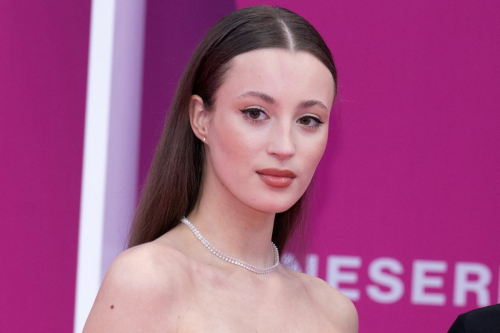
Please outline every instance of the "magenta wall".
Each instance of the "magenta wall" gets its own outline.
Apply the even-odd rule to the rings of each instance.
[[[0,215],[0,332],[71,332],[73,325],[80,191],[85,106],[90,8],[90,1],[46,1],[42,2],[0,1],[0,200],[1,204]]]
[[[316,200],[313,215],[313,243],[310,253],[318,256],[318,275],[355,297],[360,319],[360,332],[445,332],[459,313],[483,305],[499,302],[500,234],[500,115],[497,98],[500,85],[499,3],[491,1],[477,3],[466,1],[382,1],[381,2],[365,1],[269,1],[265,3],[287,7],[306,17],[322,34],[333,52],[339,73],[340,132],[337,139],[330,142],[316,178]],[[462,301],[465,281],[472,285],[485,282]],[[238,7],[253,5],[260,2],[239,0]]]
[[[204,1],[205,0],[180,1],[148,0],[147,5],[147,16],[145,30],[145,38],[142,104],[139,180],[139,187],[143,184],[164,124],[166,114],[171,102],[178,81],[182,73],[197,45],[211,26],[224,16],[235,9],[234,1],[230,0]]]

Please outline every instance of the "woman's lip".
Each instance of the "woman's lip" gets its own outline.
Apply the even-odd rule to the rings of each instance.
[[[279,187],[281,188],[289,186],[293,181],[296,176],[293,172],[289,170],[269,169],[263,169],[257,171],[261,179],[268,185],[272,187]]]
[[[269,169],[265,169],[257,170],[256,172],[261,175],[267,176],[280,177],[294,178],[297,176],[290,170],[285,169],[279,170],[281,169],[267,168]]]

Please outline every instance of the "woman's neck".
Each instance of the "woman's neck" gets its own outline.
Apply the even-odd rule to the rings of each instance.
[[[187,218],[191,221],[205,238],[216,248],[227,255],[244,261],[255,266],[264,268],[274,264],[274,257],[271,242],[275,213],[258,211],[246,205],[237,199],[222,186],[215,186],[205,183],[202,189],[199,201]]]

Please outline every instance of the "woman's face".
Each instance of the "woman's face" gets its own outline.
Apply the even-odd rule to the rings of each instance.
[[[327,142],[329,117],[334,98],[334,80],[328,68],[311,54],[301,51],[294,53],[285,49],[269,48],[251,51],[237,56],[231,61],[231,65],[215,95],[215,104],[207,123],[206,171],[211,179],[221,186],[216,186],[221,193],[215,193],[238,201],[256,210],[266,212],[282,212],[290,208],[304,193],[324,152]]]

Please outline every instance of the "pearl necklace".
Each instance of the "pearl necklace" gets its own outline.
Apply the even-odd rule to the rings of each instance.
[[[270,272],[278,266],[279,262],[279,253],[277,248],[275,244],[271,241],[275,254],[275,265],[265,268],[259,268],[243,261],[226,255],[212,246],[186,217],[183,217],[180,221],[186,224],[195,235],[203,244],[209,250],[215,255],[221,259],[233,264],[240,266],[255,273],[260,274],[265,274]]]

